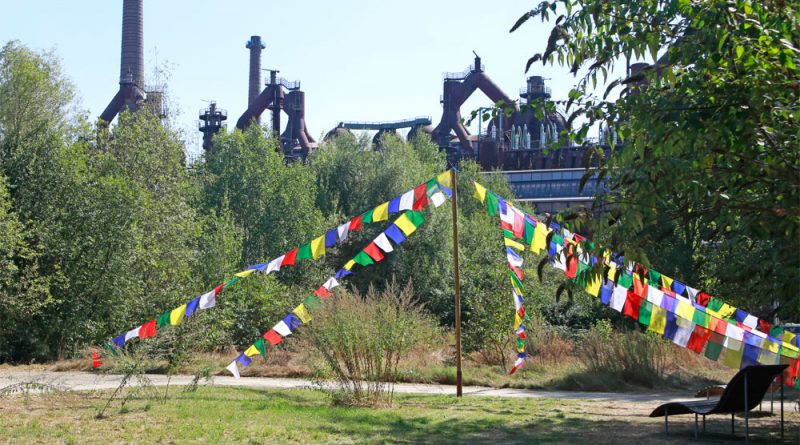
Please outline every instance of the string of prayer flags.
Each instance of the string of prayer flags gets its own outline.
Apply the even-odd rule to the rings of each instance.
[[[339,285],[338,279],[342,270],[350,271],[356,263],[366,267],[384,259],[383,252],[390,253],[395,250],[389,241],[390,238],[398,245],[404,241],[406,237],[396,238],[401,229],[407,236],[414,232],[426,220],[420,211],[408,210],[399,217],[385,231],[380,234],[352,259],[348,261],[340,271],[335,276],[330,278],[302,303],[297,306],[287,315],[264,334],[262,338],[248,348],[226,367],[235,377],[239,378],[239,366],[248,366],[251,362],[250,358],[259,354],[266,357],[265,340],[274,346],[290,335],[300,326],[312,321],[312,312],[322,303],[321,299],[330,298],[333,289]],[[408,225],[405,230],[400,227]],[[398,222],[402,223],[398,227]]]
[[[796,335],[666,275],[630,261],[606,249],[599,258],[582,250],[587,246],[590,252],[597,251],[589,240],[553,223],[548,226],[540,221],[523,213],[522,239],[537,254],[546,249],[552,266],[563,271],[568,278],[615,311],[635,319],[650,330],[679,346],[687,348],[712,360],[721,360],[725,365],[736,368],[757,364],[773,364],[782,363],[790,365],[784,375],[784,384],[800,388],[800,381],[797,377],[800,367],[800,346]],[[476,199],[486,203],[488,214],[494,215],[499,213],[504,237],[514,293],[522,293],[521,278],[515,272],[521,259],[509,252],[520,248],[513,236],[518,227],[513,205],[474,181]],[[605,271],[599,276],[593,268],[597,263]],[[524,363],[524,357],[518,356],[517,363]],[[552,241],[547,245],[548,235]]]
[[[525,329],[525,323],[528,319],[524,307],[524,287],[523,283],[524,275],[522,270],[523,259],[514,249],[525,252],[525,245],[518,242],[515,238],[523,236],[525,221],[524,216],[503,199],[498,197],[498,208],[500,212],[501,226],[503,234],[506,256],[512,288],[512,298],[515,308],[513,328],[516,336],[516,344],[517,358],[508,375],[514,374],[519,369],[523,367],[526,358],[525,345],[526,336]]]
[[[222,290],[242,279],[250,277],[256,272],[268,274],[278,272],[284,267],[296,265],[298,262],[309,259],[317,260],[326,254],[326,249],[346,240],[350,231],[362,229],[364,223],[378,222],[388,219],[389,214],[409,210],[418,210],[404,215],[400,228],[394,226],[380,239],[376,239],[375,243],[380,249],[371,249],[359,259],[362,265],[366,265],[371,261],[379,261],[383,258],[380,250],[389,253],[392,249],[386,237],[398,244],[402,243],[407,236],[425,219],[419,211],[431,200],[437,207],[444,202],[444,194],[450,196],[451,171],[447,171],[418,185],[401,195],[353,218],[307,243],[289,251],[270,261],[250,266],[244,270],[235,274],[233,279],[216,287],[212,290],[152,320],[137,328],[113,338],[110,343],[121,349],[129,341],[135,338],[143,339],[155,337],[157,330],[170,325],[174,326],[179,325],[188,317],[192,317],[197,310],[205,310],[215,307],[217,297]],[[337,272],[337,279],[347,275],[354,262],[344,270]]]

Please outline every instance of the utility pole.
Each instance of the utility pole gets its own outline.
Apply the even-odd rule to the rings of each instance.
[[[456,361],[456,377],[457,397],[462,397],[462,361],[461,338],[461,331],[460,288],[458,238],[458,219],[457,198],[458,200],[457,190],[458,186],[456,169],[451,167],[452,197],[451,202],[453,229],[453,247],[454,269],[455,310]]]

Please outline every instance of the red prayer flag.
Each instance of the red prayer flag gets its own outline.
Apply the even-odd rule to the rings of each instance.
[[[513,225],[508,223],[504,221],[501,221],[501,227],[506,230],[513,231]],[[516,233],[515,236],[517,236]]]
[[[91,349],[90,351],[92,359],[92,362],[93,368],[97,369],[98,368],[102,366],[102,360],[100,355],[96,349]]]
[[[792,387],[796,386],[798,373],[800,372],[800,359],[793,359],[789,367],[785,370],[784,374],[785,384],[788,386]]]
[[[413,205],[412,210],[418,211],[424,208],[428,204],[427,191],[427,185],[424,183],[418,186],[414,189],[415,201]]]
[[[637,279],[635,275],[633,278],[633,290],[636,295],[642,298],[646,298],[647,294],[647,285],[643,278]],[[640,277],[644,277],[642,274]]]
[[[509,371],[508,375],[513,375],[516,371],[518,368],[519,367],[515,366]]]
[[[141,326],[139,332],[139,338],[142,339],[154,337],[156,336],[156,324],[158,320],[154,319],[146,323]]]
[[[761,332],[769,334],[772,327],[771,323],[761,319],[759,319],[758,322],[758,328]]]
[[[642,299],[631,290],[628,290],[626,299],[623,310],[623,314],[638,320],[639,313]]]
[[[223,283],[214,288],[214,296],[218,295],[223,289],[225,284]]]
[[[273,345],[277,345],[282,341],[282,337],[273,329],[268,330],[263,336],[264,339],[268,341]]]
[[[380,262],[384,257],[384,256],[378,247],[374,242],[372,242],[364,248],[364,252],[368,254],[375,262]]]
[[[330,291],[323,286],[321,286],[313,293],[314,295],[324,299],[329,297],[333,294]]]
[[[697,353],[701,353],[711,334],[711,331],[697,324],[687,344],[687,348]]]
[[[517,334],[518,338],[524,340],[526,339],[526,335],[525,331],[522,331]]]
[[[706,293],[701,291],[696,296],[696,302],[704,307],[707,306],[710,301],[711,297],[710,295]]]
[[[295,265],[296,261],[296,258],[298,251],[297,247],[295,249],[285,254],[284,258],[281,263],[281,266],[288,266]]]
[[[575,252],[575,248],[574,244],[565,242],[566,244],[566,257],[567,261],[565,274],[569,278],[575,278],[577,274],[578,266],[578,260],[577,256]]]
[[[665,287],[662,287],[661,289],[663,293],[672,297],[675,298],[677,297],[677,294],[673,291],[672,290]]]
[[[520,280],[524,280],[524,274],[522,270],[517,267],[514,266],[510,264],[509,265],[510,268]]]
[[[351,219],[349,227],[349,231],[355,231],[362,230],[363,225],[362,222],[362,215],[359,215]]]

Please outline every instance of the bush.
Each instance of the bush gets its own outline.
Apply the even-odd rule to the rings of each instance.
[[[393,385],[400,360],[417,346],[429,344],[436,338],[440,337],[436,322],[414,301],[411,283],[402,289],[392,281],[380,293],[371,287],[365,296],[355,292],[343,292],[326,301],[324,308],[315,313],[312,325],[301,334],[323,361],[325,370],[336,380],[337,390],[334,394],[334,402],[350,405],[368,405],[391,404],[393,393]]]
[[[658,336],[649,332],[645,333],[634,331],[621,333],[613,331],[610,322],[606,320],[600,320],[595,325],[593,329],[589,331],[579,346],[580,354],[583,358],[590,373],[606,375],[610,378],[618,378],[626,382],[651,388],[664,378],[664,374],[671,350],[669,345]]]

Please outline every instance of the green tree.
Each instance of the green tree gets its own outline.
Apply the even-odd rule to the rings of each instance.
[[[584,121],[570,136],[579,142],[596,123],[606,123],[625,143],[624,149],[601,161],[599,174],[607,178],[608,192],[596,201],[610,210],[589,224],[596,237],[630,256],[731,302],[769,317],[774,304],[783,318],[800,317],[800,196],[800,127],[799,120],[800,9],[797,2],[736,0],[689,1],[547,0],[519,20],[512,31],[532,16],[555,21],[547,46],[527,62],[558,63],[581,77],[569,95],[570,122]],[[647,59],[654,63],[630,76],[614,77],[612,70],[627,60]]]

